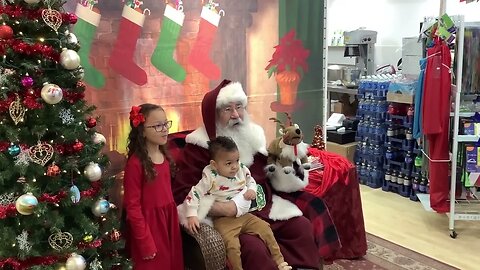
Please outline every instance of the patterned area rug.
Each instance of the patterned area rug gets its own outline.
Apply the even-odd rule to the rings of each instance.
[[[440,262],[436,260],[400,246],[388,241],[370,234],[367,234],[368,249],[367,254],[364,258],[357,260],[339,260],[334,262],[333,264],[324,266],[324,270],[459,270],[459,269]]]

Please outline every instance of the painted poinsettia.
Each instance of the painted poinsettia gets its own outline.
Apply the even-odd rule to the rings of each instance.
[[[278,45],[274,47],[275,51],[272,56],[272,58],[266,68],[269,78],[274,73],[280,73],[287,70],[301,73],[308,70],[308,65],[306,61],[309,55],[309,50],[305,49],[301,40],[295,38],[296,34],[295,30],[292,29],[280,39],[280,41]]]

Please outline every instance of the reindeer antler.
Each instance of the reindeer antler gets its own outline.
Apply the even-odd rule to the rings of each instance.
[[[279,120],[276,118],[272,118],[274,117],[268,119],[273,121],[274,121],[274,122],[279,124],[282,129],[285,129],[285,127],[284,123],[283,123]]]
[[[293,121],[292,118],[289,113],[285,113],[286,117],[287,117],[286,126],[291,126],[293,125]]]

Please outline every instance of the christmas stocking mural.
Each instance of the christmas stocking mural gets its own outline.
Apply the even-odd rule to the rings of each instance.
[[[147,83],[147,73],[135,63],[133,59],[137,41],[140,36],[145,19],[145,15],[128,6],[124,6],[120,23],[117,39],[110,57],[109,62],[110,67],[118,73],[129,80],[138,85],[143,85]]]
[[[198,35],[195,43],[189,56],[189,61],[194,67],[211,80],[216,80],[220,79],[221,73],[220,68],[212,62],[209,57],[214,38],[216,34],[221,16],[215,11],[209,8],[204,6],[201,13],[201,18]]]
[[[186,75],[185,69],[176,62],[173,58],[174,51],[176,47],[177,42],[184,20],[185,15],[182,10],[178,10],[167,4],[162,22],[161,30],[157,45],[151,58],[151,62],[157,69],[177,82],[181,82],[185,79]]]
[[[78,52],[81,60],[81,65],[84,70],[84,80],[90,85],[96,88],[102,88],[105,84],[105,79],[101,72],[94,68],[90,62],[89,57],[91,51],[91,47],[98,26],[100,21],[101,15],[84,6],[78,3],[75,14],[78,16],[78,20],[74,27],[73,31],[82,46]]]

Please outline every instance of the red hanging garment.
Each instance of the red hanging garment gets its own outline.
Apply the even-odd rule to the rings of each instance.
[[[449,211],[449,206],[448,202],[449,194],[449,125],[451,81],[451,57],[449,47],[444,41],[437,39],[434,46],[428,49],[427,56],[427,65],[425,73],[422,114],[422,123],[423,131],[427,138],[430,161],[429,159],[430,200],[431,208],[440,213],[444,213]]]

